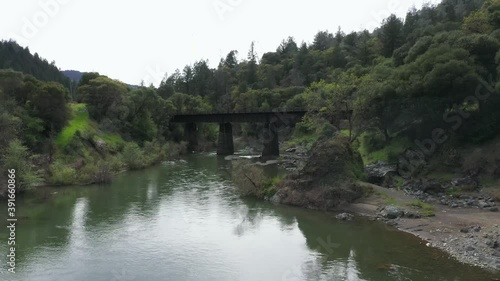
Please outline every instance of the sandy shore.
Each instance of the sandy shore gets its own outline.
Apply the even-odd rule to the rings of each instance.
[[[405,206],[410,202],[417,200],[403,192],[374,185],[361,183],[374,189],[373,194],[343,208],[342,211],[371,217],[382,220],[398,229],[415,235],[426,241],[428,246],[442,249],[461,262],[500,272],[500,213],[474,208],[452,208],[442,205],[433,204],[435,216],[431,217],[413,218],[402,217],[390,220],[383,218],[380,214],[380,210],[388,205],[387,198],[401,206]]]

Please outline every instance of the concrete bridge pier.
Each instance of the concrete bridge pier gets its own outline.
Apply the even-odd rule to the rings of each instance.
[[[198,128],[196,123],[186,123],[184,128],[185,138],[188,143],[188,151],[195,151],[198,145],[198,138],[197,134]]]
[[[267,123],[265,124],[264,139],[263,138],[264,145],[264,149],[262,153],[262,157],[266,157],[279,156],[279,146],[278,131],[277,124],[275,123]]]
[[[229,155],[233,155],[234,153],[233,135],[232,132],[232,124],[230,123],[220,123],[219,126],[218,146],[217,147],[217,155],[222,155],[224,156]]]

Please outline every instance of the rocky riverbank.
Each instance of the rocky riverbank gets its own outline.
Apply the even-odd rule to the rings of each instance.
[[[310,151],[300,146],[288,149],[277,162],[291,173],[276,186],[276,193],[271,197],[265,197],[273,202],[313,209],[339,212],[338,220],[350,220],[356,215],[366,216],[386,223],[388,227],[410,233],[422,239],[427,246],[441,249],[461,262],[500,272],[500,218],[498,197],[481,191],[477,173],[456,173],[454,179],[435,179],[426,176],[403,178],[399,170],[401,165],[380,162],[364,167],[359,155],[345,138],[338,136],[316,143]],[[428,162],[420,161],[416,166],[423,170],[428,169]],[[405,154],[413,153],[412,150],[406,150]]]
[[[426,241],[427,246],[439,248],[448,253],[459,261],[495,271],[500,271],[500,214],[487,209],[468,206],[455,208],[439,203],[428,203],[427,208],[432,208],[432,214],[420,215],[422,208],[415,197],[398,190],[389,189],[366,183],[358,183],[361,185],[372,190],[371,194],[349,205],[343,206],[337,210],[353,214],[367,216],[385,222],[388,226],[410,233]],[[340,214],[339,219],[349,218],[347,214]]]
[[[424,178],[420,178],[395,182],[394,178],[398,177],[397,166],[380,163],[366,167],[367,180],[379,183],[379,185],[358,181],[352,181],[356,167],[359,162],[355,152],[343,145],[342,138],[332,142],[319,144],[307,154],[302,152],[299,148],[284,155],[282,165],[293,172],[280,185],[272,201],[286,204],[315,209],[339,211],[338,219],[349,220],[355,215],[367,216],[385,223],[390,227],[410,233],[424,240],[427,246],[439,248],[458,260],[465,263],[500,272],[500,214],[498,210],[499,203],[495,197],[480,191],[477,180],[470,177],[457,178],[447,182]],[[471,189],[472,192],[448,193],[455,188]],[[392,186],[393,188],[381,187],[382,184]]]

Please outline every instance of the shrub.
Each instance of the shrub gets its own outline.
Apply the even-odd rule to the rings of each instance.
[[[325,119],[317,115],[306,115],[302,122],[297,123],[293,134],[293,138],[290,142],[291,145],[305,145],[309,151],[315,143],[320,139],[330,138],[333,137],[337,129]]]
[[[264,172],[262,168],[252,164],[249,160],[239,160],[233,162],[233,166],[232,179],[235,184],[240,195],[244,197],[256,197],[261,199],[268,198],[272,197],[276,192],[276,188],[277,184],[281,181],[281,177],[267,178],[264,174]]]
[[[160,146],[160,145],[157,141],[149,142],[146,141],[144,145],[144,149],[143,150],[145,165],[150,165],[158,163],[165,159],[167,154],[166,152],[168,148],[168,145]]]
[[[379,132],[367,132],[362,135],[362,141],[364,146],[366,150],[366,152],[370,153],[379,150],[383,148],[385,144],[385,138],[383,134]]]
[[[95,174],[94,172],[93,180],[94,178],[93,183],[109,183],[112,181],[112,177],[113,175],[111,165],[107,161],[101,160],[96,165]]]
[[[50,182],[55,185],[68,185],[73,184],[76,182],[77,178],[77,174],[75,169],[58,161],[57,161],[50,166]]]
[[[5,169],[15,169],[16,173],[17,181],[17,186],[16,191],[21,192],[30,189],[35,185],[41,181],[41,179],[36,171],[34,170],[30,161],[31,155],[27,147],[22,144],[18,139],[15,139],[10,142],[5,151],[3,157],[2,163]]]
[[[262,185],[260,191],[261,196],[262,196],[265,198],[269,198],[275,195],[277,191],[277,187],[280,182],[281,182],[282,178],[280,177],[275,177],[265,181]]]
[[[95,179],[94,178],[97,171],[98,170],[95,164],[92,162],[93,163],[89,163],[83,167],[78,171],[78,175],[77,182],[81,184],[89,184],[93,183]]]
[[[126,166],[123,160],[123,156],[121,155],[116,155],[114,156],[110,156],[108,160],[109,163],[112,171],[114,172],[118,172],[122,171],[125,167]]]
[[[125,145],[122,153],[123,157],[123,159],[128,168],[133,170],[134,169],[139,169],[144,167],[144,161],[143,152],[139,146],[135,143],[131,142]]]

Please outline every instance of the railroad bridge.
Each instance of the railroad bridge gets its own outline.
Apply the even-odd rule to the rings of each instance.
[[[217,150],[217,155],[230,155],[234,154],[233,136],[232,123],[263,123],[266,131],[264,141],[263,139],[264,149],[261,156],[279,156],[279,151],[278,128],[285,126],[292,126],[299,122],[308,111],[302,110],[286,110],[282,111],[245,112],[215,113],[178,114],[173,116],[170,122],[175,123],[185,123],[185,135],[191,148],[197,145],[197,123],[215,123],[219,124],[219,130]]]

